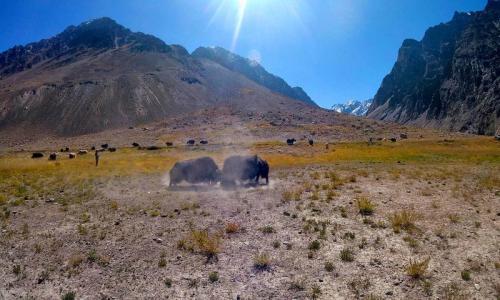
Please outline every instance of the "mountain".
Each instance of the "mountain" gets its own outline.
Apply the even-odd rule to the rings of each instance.
[[[421,41],[405,40],[399,51],[398,59],[389,75],[385,77],[368,112],[368,117],[383,120],[395,121],[400,123],[439,128],[448,130],[493,135],[500,125],[500,0],[489,0],[484,11],[469,13],[456,13],[451,21],[428,29]]]
[[[193,52],[193,57],[208,59],[217,63],[231,70],[239,73],[271,90],[294,99],[297,99],[312,105],[316,105],[308,95],[299,87],[291,87],[281,78],[269,73],[258,63],[234,54],[222,48],[218,47],[206,48],[208,47],[200,47]]]
[[[341,104],[335,104],[331,109],[340,113],[348,114],[358,116],[364,116],[367,112],[369,108],[372,103],[373,99],[369,99],[369,100],[360,101],[356,100],[350,100],[345,103]]]
[[[251,62],[231,53],[227,52],[238,61],[238,67],[227,66],[199,55],[191,55],[182,46],[168,45],[154,36],[131,31],[108,18],[101,18],[70,27],[54,37],[24,46],[17,46],[0,54],[0,130],[26,128],[26,131],[35,130],[58,135],[75,135],[96,132],[108,129],[133,126],[196,111],[203,108],[229,106],[242,111],[292,111],[315,105],[301,89],[292,89],[296,93],[291,95],[284,80],[266,72],[262,67],[251,66]],[[255,67],[263,77],[256,78],[245,72]]]

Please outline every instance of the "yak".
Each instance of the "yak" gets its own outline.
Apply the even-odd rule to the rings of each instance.
[[[295,144],[296,143],[296,139],[294,138],[290,139],[288,139],[286,140],[287,144],[288,145],[290,146]]]
[[[175,164],[170,171],[170,186],[174,186],[184,181],[185,181],[191,184],[203,183],[214,184],[219,181],[221,176],[220,171],[218,167],[215,163],[212,158],[208,157],[202,157],[196,159],[188,160],[175,163]]]
[[[43,153],[39,152],[34,152],[33,154],[32,152],[32,157],[33,159],[37,158],[41,158],[45,155]]]
[[[256,155],[252,156],[232,156],[226,159],[224,162],[222,173],[222,185],[234,185],[238,180],[241,184],[246,181],[253,181],[258,184],[259,182],[259,177],[266,178],[266,184],[270,183],[269,182],[269,166],[267,162]]]

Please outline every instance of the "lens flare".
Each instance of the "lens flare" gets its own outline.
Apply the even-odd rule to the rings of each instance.
[[[236,24],[232,39],[231,47],[231,51],[234,51],[238,40],[242,25],[244,18],[247,5],[247,0],[238,0],[238,8],[237,15]]]

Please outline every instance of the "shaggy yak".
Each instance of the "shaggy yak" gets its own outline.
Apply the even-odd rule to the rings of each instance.
[[[215,163],[212,158],[205,157],[195,159],[177,162],[170,171],[170,186],[174,186],[178,184],[183,181],[193,184],[201,183],[216,184],[220,179],[220,171]]]
[[[232,156],[226,159],[223,166],[222,177],[222,183],[226,185],[235,184],[237,180],[241,183],[247,181],[252,181],[258,184],[259,182],[259,177],[266,178],[266,184],[270,183],[269,182],[269,166],[267,162],[256,155],[252,156]]]

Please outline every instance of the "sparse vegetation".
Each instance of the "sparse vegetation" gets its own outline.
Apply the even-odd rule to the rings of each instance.
[[[219,276],[218,272],[212,271],[214,272],[210,272],[209,276],[209,280],[211,283],[215,283],[215,282],[219,281]]]
[[[461,277],[464,281],[468,281],[471,280],[471,275],[469,270],[463,270],[461,273]]]
[[[416,229],[415,221],[417,220],[417,215],[414,211],[408,210],[404,210],[402,211],[397,213],[393,213],[389,218],[390,221],[394,232],[398,233],[402,230],[405,230],[410,232]]]
[[[274,227],[270,225],[266,225],[266,226],[260,228],[260,231],[263,233],[268,234],[275,233],[275,231]]]
[[[361,197],[357,199],[357,204],[358,210],[360,214],[365,216],[370,215],[372,215],[375,209],[375,205],[366,197]]]
[[[341,250],[340,255],[340,259],[345,262],[350,262],[354,261],[354,254],[352,250],[348,248],[345,248]]]
[[[321,243],[317,240],[315,240],[311,242],[308,247],[309,250],[316,251],[320,249],[321,245]]]
[[[324,267],[327,272],[333,272],[334,270],[334,265],[331,261],[327,261],[327,263],[326,261]]]
[[[417,260],[411,260],[406,268],[406,271],[409,276],[415,279],[418,279],[423,278],[427,270],[430,261],[430,257],[419,261]]]
[[[75,300],[76,298],[76,293],[71,291],[66,293],[60,298],[63,300]]]
[[[231,234],[239,232],[240,228],[239,224],[232,222],[228,222],[225,227],[225,231],[227,234]]]
[[[266,253],[260,253],[256,255],[253,260],[255,268],[260,271],[268,270],[269,269],[271,264],[271,260],[268,254]]]

